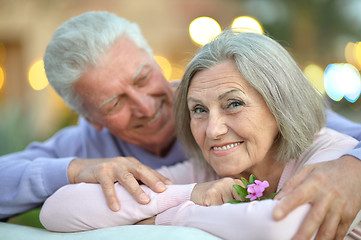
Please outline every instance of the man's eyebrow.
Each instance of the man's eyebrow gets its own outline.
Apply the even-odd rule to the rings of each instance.
[[[147,66],[147,64],[142,64],[137,70],[135,74],[134,74],[132,78],[132,82],[139,76],[145,66]],[[106,104],[110,102],[119,96],[119,94],[116,94],[112,96],[108,99],[102,102],[99,106],[99,108],[101,108]]]
[[[106,104],[110,102],[119,96],[119,94],[116,94],[114,95],[108,99],[102,102],[99,106],[99,108],[101,108]]]
[[[143,70],[144,67],[148,66],[148,64],[142,64],[138,69],[134,75],[133,74],[132,81],[133,81],[138,77]]]

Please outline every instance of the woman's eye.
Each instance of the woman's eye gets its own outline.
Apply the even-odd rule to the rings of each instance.
[[[243,106],[245,104],[241,101],[232,101],[227,104],[227,108],[235,108]]]
[[[199,106],[194,106],[196,107],[192,108],[191,112],[195,114],[200,114],[205,112],[205,109],[204,108]]]

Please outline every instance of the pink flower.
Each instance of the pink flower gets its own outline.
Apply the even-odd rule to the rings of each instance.
[[[262,182],[256,179],[254,184],[250,184],[247,186],[247,190],[250,194],[245,197],[248,198],[252,201],[263,196],[263,191],[264,193],[265,188],[269,187],[269,184],[266,180]]]

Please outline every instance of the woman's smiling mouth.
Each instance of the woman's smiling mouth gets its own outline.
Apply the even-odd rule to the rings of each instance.
[[[239,142],[228,144],[221,146],[214,146],[210,148],[213,150],[218,151],[222,151],[231,149],[236,147],[242,143],[244,142],[242,141],[243,142]]]

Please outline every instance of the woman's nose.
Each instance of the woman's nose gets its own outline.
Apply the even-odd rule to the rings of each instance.
[[[212,139],[219,139],[223,137],[228,131],[228,128],[224,119],[220,114],[214,114],[210,113],[208,121],[208,123],[206,131],[206,136]]]

